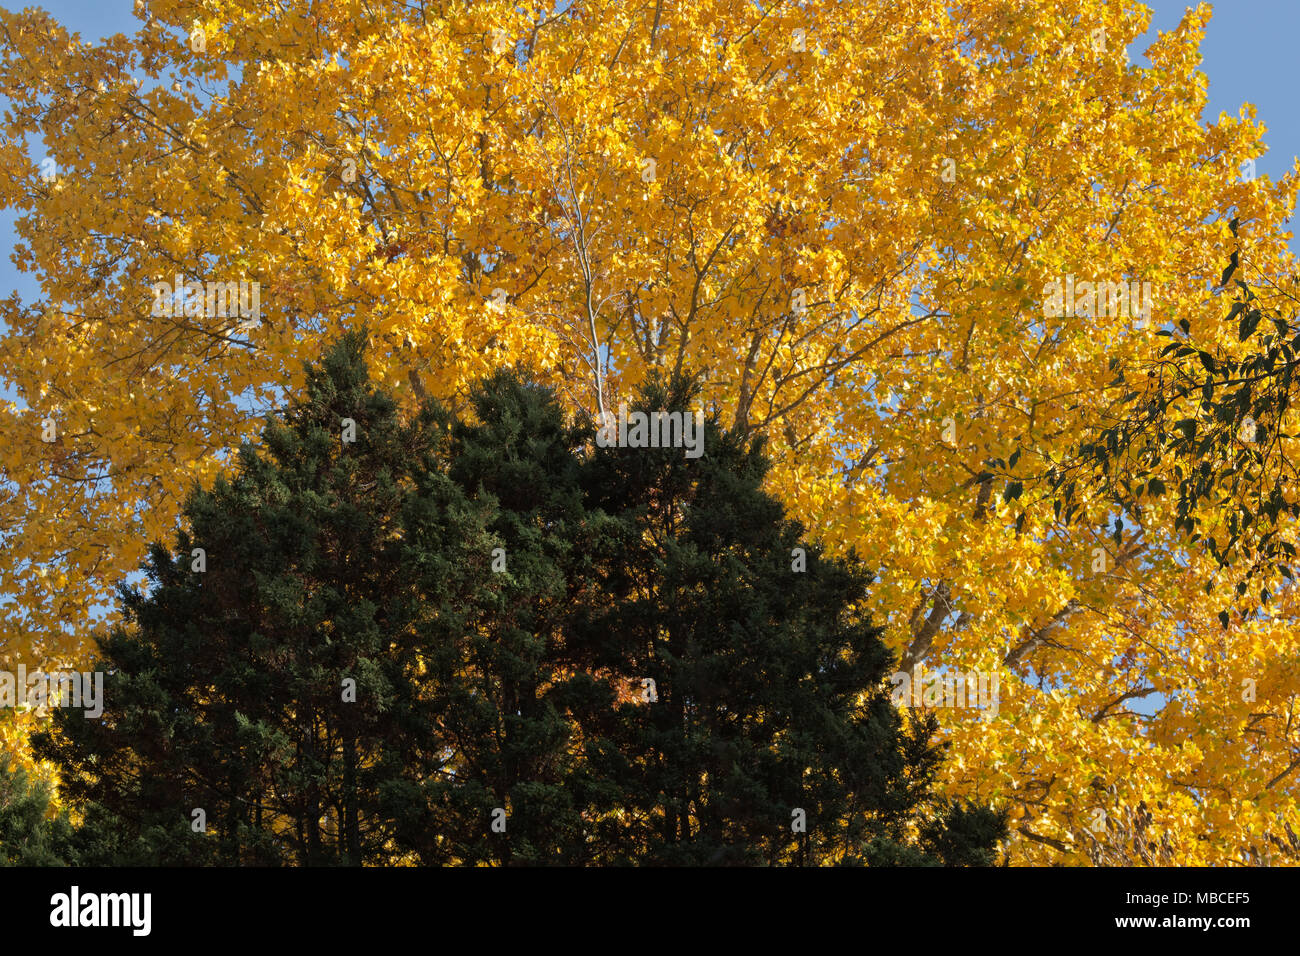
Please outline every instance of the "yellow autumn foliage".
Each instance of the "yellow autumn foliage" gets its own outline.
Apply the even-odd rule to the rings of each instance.
[[[1112,395],[1113,363],[1137,362],[1164,342],[1152,330],[1187,317],[1202,347],[1231,345],[1213,285],[1235,245],[1226,221],[1240,217],[1244,268],[1253,280],[1289,278],[1296,269],[1286,246],[1298,179],[1242,178],[1238,167],[1263,151],[1255,115],[1207,117],[1197,49],[1211,11],[1203,4],[1148,48],[1149,68],[1128,49],[1151,15],[1132,0],[806,0],[654,0],[444,3],[140,0],[138,33],[89,46],[39,12],[0,12],[0,89],[10,98],[0,137],[0,204],[18,213],[18,265],[41,281],[42,302],[5,301],[0,370],[21,398],[0,408],[0,658],[85,660],[88,625],[152,539],[167,540],[186,490],[210,479],[337,332],[366,323],[376,377],[405,396],[461,401],[471,381],[502,364],[527,364],[584,416],[615,408],[652,369],[697,371],[725,423],[766,437],[776,462],[769,488],[833,551],[855,550],[880,571],[870,607],[904,661],[1000,675],[998,713],[938,709],[952,748],[943,788],[1011,808],[1014,863],[1294,863],[1300,736],[1292,716],[1300,686],[1293,591],[1283,587],[1268,616],[1222,630],[1203,584],[1214,568],[1178,536],[1158,503],[1115,541],[1103,502],[1073,525],[1059,520],[1041,477]],[[1044,288],[1065,280],[1151,283],[1150,322],[1115,315],[1045,315]],[[155,283],[258,281],[261,315],[157,314]],[[1018,451],[1019,498],[983,475]]]

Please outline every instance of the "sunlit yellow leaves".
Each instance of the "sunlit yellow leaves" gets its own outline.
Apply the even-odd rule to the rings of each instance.
[[[155,24],[105,50],[76,46],[42,13],[0,13],[14,45],[0,48],[0,84],[14,99],[0,142],[0,202],[20,215],[18,262],[42,280],[43,304],[4,303],[0,366],[21,400],[0,414],[1,579],[0,657],[87,653],[88,623],[152,537],[168,538],[182,495],[218,470],[217,452],[258,434],[261,413],[341,328],[370,329],[373,373],[412,405],[424,393],[457,404],[472,380],[502,365],[528,365],[583,417],[624,398],[651,370],[694,369],[725,422],[766,438],[776,462],[768,485],[832,551],[856,550],[880,575],[870,605],[895,651],[907,651],[943,596],[925,665],[998,670],[1003,700],[993,720],[940,712],[955,753],[944,786],[1012,809],[1014,862],[1113,862],[1140,804],[1179,862],[1232,863],[1253,859],[1294,810],[1298,774],[1282,775],[1300,746],[1285,721],[1300,686],[1289,593],[1271,620],[1220,631],[1201,559],[1188,556],[1159,504],[1116,545],[1100,502],[1081,526],[1061,523],[1033,474],[1077,438],[1114,380],[1111,362],[1147,354],[1152,336],[1114,318],[1043,315],[1042,289],[1064,276],[1149,279],[1156,290],[1152,328],[1182,315],[1210,336],[1221,308],[1205,291],[1233,244],[1222,220],[1240,215],[1260,274],[1295,270],[1285,243],[1297,181],[1242,180],[1236,164],[1262,150],[1253,112],[1201,125],[1206,86],[1196,67],[1205,7],[1150,46],[1151,70],[1124,66],[1120,50],[1146,26],[1142,7],[1104,2],[813,2],[768,10],[723,0],[662,4],[615,2],[522,5],[494,0],[450,9],[330,0],[283,9],[229,0],[203,7],[206,53],[192,52],[193,5],[150,3]],[[237,335],[229,318],[151,316],[150,285],[175,278],[260,281],[261,320]],[[26,139],[47,143],[61,175],[46,184]],[[1022,496],[1006,501],[1007,461],[1018,448]],[[41,442],[39,421],[56,410],[62,442]],[[1115,830],[1088,831],[1094,809],[1104,809]],[[1254,702],[1240,698],[1245,677],[1259,683]],[[1113,565],[1092,573],[1097,547]]]

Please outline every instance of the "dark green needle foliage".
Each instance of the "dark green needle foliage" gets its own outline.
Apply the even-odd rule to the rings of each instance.
[[[36,753],[59,762],[65,795],[87,822],[74,839],[82,862],[301,865],[387,864],[750,865],[979,865],[993,862],[1006,823],[988,808],[941,802],[931,788],[941,757],[933,720],[903,721],[886,692],[894,660],[860,606],[872,577],[860,561],[828,559],[761,487],[768,466],[761,449],[707,421],[703,457],[688,459],[681,448],[598,448],[591,428],[569,423],[554,394],[509,371],[482,382],[459,419],[431,402],[409,421],[367,379],[361,334],[346,335],[309,374],[305,394],[267,428],[260,446],[244,446],[233,475],[191,495],[174,550],[155,545],[145,568],[149,588],[122,587],[124,625],[100,640],[106,702],[102,719],[60,709],[54,731],[35,739]],[[689,380],[646,386],[636,408],[691,413],[699,398]]]
[[[884,851],[899,848],[900,862],[976,862],[977,855],[964,851],[972,841],[990,852],[1002,835],[1001,819],[984,808],[960,816],[931,805],[930,788],[941,754],[929,743],[935,724],[926,720],[905,731],[881,684],[893,670],[893,658],[866,617],[855,612],[871,578],[858,560],[828,561],[761,486],[768,468],[760,443],[746,444],[707,421],[704,458],[690,459],[679,449],[605,448],[596,455],[586,475],[590,502],[633,529],[609,574],[613,600],[581,630],[593,665],[653,681],[657,700],[582,715],[582,725],[616,745],[600,756],[601,770],[625,795],[625,816],[600,828],[603,861],[715,865],[861,863],[872,840]],[[689,411],[698,401],[689,382],[648,386],[636,408]],[[901,859],[908,825],[924,816],[930,837],[926,846]]]
[[[0,866],[56,866],[71,862],[73,830],[64,812],[51,813],[51,788],[47,781],[32,778],[22,766],[0,756]]]
[[[36,741],[37,749],[62,764],[66,794],[118,818],[130,862],[342,865],[374,860],[387,854],[395,824],[383,805],[391,790],[409,776],[405,740],[416,734],[435,752],[437,688],[416,682],[425,645],[456,629],[457,607],[475,605],[487,575],[486,517],[465,500],[438,464],[450,423],[431,408],[409,423],[399,422],[394,402],[368,385],[359,336],[350,336],[309,373],[305,398],[266,430],[262,449],[242,448],[237,475],[189,498],[175,554],[155,545],[145,568],[150,589],[122,588],[126,625],[101,642],[108,704],[101,720],[59,710],[59,733]],[[344,442],[348,420],[356,440]]]

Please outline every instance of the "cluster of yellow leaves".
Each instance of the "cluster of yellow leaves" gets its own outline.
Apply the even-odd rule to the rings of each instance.
[[[1062,524],[1036,475],[1070,446],[1111,391],[1112,362],[1133,363],[1158,347],[1151,329],[1185,316],[1208,347],[1224,307],[1209,291],[1234,246],[1225,221],[1237,215],[1253,275],[1278,278],[1293,271],[1283,224],[1293,208],[1297,179],[1242,181],[1237,167],[1263,150],[1252,113],[1207,122],[1197,48],[1210,12],[1201,6],[1149,48],[1149,69],[1128,63],[1123,49],[1150,21],[1142,5],[1091,0],[807,0],[643,0],[451,4],[334,0],[284,7],[247,0],[143,0],[140,32],[88,47],[39,13],[0,13],[0,87],[11,97],[1,139],[0,204],[20,212],[18,264],[41,280],[44,302],[5,302],[0,370],[23,399],[0,414],[1,657],[76,654],[88,619],[152,537],[166,539],[187,488],[208,478],[337,330],[367,323],[377,377],[408,396],[460,401],[472,380],[500,364],[527,364],[586,416],[625,397],[650,371],[695,370],[726,423],[767,437],[776,463],[769,486],[833,550],[854,549],[882,573],[870,605],[897,652],[932,667],[997,670],[1003,697],[994,720],[941,711],[953,749],[944,788],[1010,808],[1013,863],[1291,861],[1300,737],[1291,717],[1299,687],[1292,593],[1283,588],[1271,617],[1221,630],[1201,584],[1213,569],[1174,534],[1159,502],[1115,543],[1102,503],[1079,525]],[[1120,318],[1043,316],[1042,287],[1063,278],[1151,281],[1155,315],[1145,331]],[[262,319],[248,332],[233,317],[152,317],[150,284],[180,275],[199,281],[260,281]],[[984,472],[1019,449],[1024,495],[1010,503]],[[59,169],[48,183],[26,141],[37,136]],[[45,417],[58,421],[58,441],[40,441]]]
[[[24,708],[0,710],[0,764],[6,764],[11,768],[21,768],[28,776],[29,780],[47,779],[56,780],[54,766],[35,761],[30,753],[29,742],[30,735],[42,727],[44,721],[30,710]]]

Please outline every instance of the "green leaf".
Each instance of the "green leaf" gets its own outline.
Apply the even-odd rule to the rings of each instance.
[[[1258,326],[1262,318],[1262,313],[1257,309],[1245,312],[1241,319],[1239,329],[1239,338],[1242,342],[1249,337],[1255,330]],[[1238,303],[1234,308],[1235,311],[1239,307],[1244,309],[1244,303]]]
[[[1227,266],[1222,274],[1219,286],[1226,286],[1237,268],[1239,263],[1239,253],[1234,251]]]

